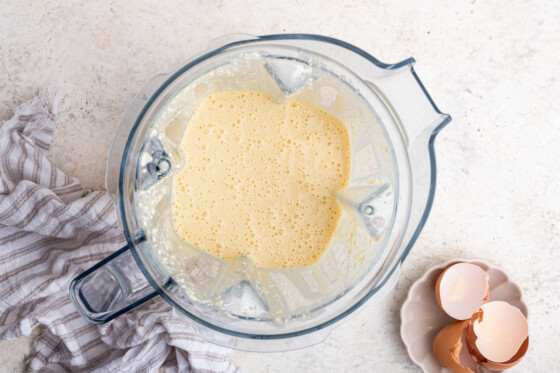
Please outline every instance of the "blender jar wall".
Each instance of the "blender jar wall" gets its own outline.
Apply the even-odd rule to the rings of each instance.
[[[153,251],[179,285],[173,294],[185,303],[199,302],[217,313],[225,313],[235,318],[221,321],[243,332],[275,333],[277,325],[269,325],[266,332],[260,323],[257,328],[245,319],[252,318],[273,323],[284,319],[283,329],[297,331],[295,317],[305,317],[307,325],[319,314],[324,314],[322,308],[351,290],[371,270],[375,257],[384,254],[378,250],[386,244],[385,233],[390,232],[396,208],[397,183],[392,145],[371,104],[362,94],[371,94],[369,87],[345,68],[328,58],[296,48],[265,45],[224,52],[199,65],[199,75],[178,78],[186,88],[179,92],[159,110],[140,154],[137,175],[142,175],[152,159],[153,143],[168,145],[164,152],[169,155],[177,153],[179,137],[169,138],[168,133],[180,134],[199,101],[211,92],[232,89],[266,91],[279,103],[288,96],[297,98],[319,107],[342,119],[349,129],[353,154],[350,186],[341,193],[339,200],[344,209],[340,224],[323,258],[317,263],[307,268],[284,270],[269,270],[257,268],[246,258],[238,258],[229,264],[203,253],[180,239],[172,228],[170,194],[172,173],[179,168],[173,161],[168,174],[148,182],[136,177],[136,215]],[[204,282],[200,278],[200,273],[204,273]]]

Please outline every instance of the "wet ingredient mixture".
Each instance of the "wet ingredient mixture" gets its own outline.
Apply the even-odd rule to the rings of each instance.
[[[214,93],[202,100],[190,120],[181,141],[180,148],[186,164],[174,177],[172,185],[172,205],[175,229],[181,238],[203,251],[228,261],[240,255],[248,256],[257,267],[274,268],[292,268],[308,266],[319,260],[329,243],[342,213],[336,199],[336,194],[348,184],[350,165],[350,145],[346,126],[337,118],[314,106],[292,98],[282,104],[276,104],[265,92],[249,91],[227,91]]]

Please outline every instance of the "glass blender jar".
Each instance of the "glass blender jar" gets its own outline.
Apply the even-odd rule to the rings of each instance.
[[[115,200],[128,245],[75,278],[70,287],[71,299],[82,316],[92,323],[104,323],[159,295],[187,317],[191,318],[201,335],[211,342],[233,348],[256,351],[279,351],[305,347],[323,341],[332,329],[365,303],[377,303],[394,287],[402,264],[426,222],[435,192],[436,173],[433,143],[436,135],[451,119],[448,115],[440,113],[415,73],[412,58],[393,65],[383,64],[365,52],[347,43],[323,36],[299,34],[273,35],[259,37],[235,34],[213,41],[206,50],[172,73],[155,76],[139,92],[124,115],[113,143],[107,167],[107,191]],[[200,100],[213,92],[226,90],[255,90],[267,92],[278,104],[287,98],[296,98],[318,107],[342,120],[348,128],[351,152],[350,184],[336,196],[343,214],[324,256],[318,262],[305,268],[279,269],[258,268],[248,258],[241,256],[229,262],[211,256],[182,240],[174,230],[171,213],[171,182],[173,174],[187,161],[177,148],[189,119]]]

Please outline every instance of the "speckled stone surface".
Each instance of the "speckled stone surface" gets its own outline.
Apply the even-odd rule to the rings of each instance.
[[[87,187],[102,188],[107,154],[121,115],[142,84],[155,73],[166,72],[203,48],[209,39],[233,32],[260,34],[291,32],[321,33],[354,43],[385,62],[395,62],[411,56],[417,59],[416,70],[441,110],[452,115],[453,121],[436,140],[438,183],[434,206],[427,225],[406,262],[395,291],[380,305],[362,310],[319,345],[294,352],[265,354],[233,352],[230,359],[248,372],[319,372],[342,371],[415,372],[419,370],[409,359],[399,336],[399,309],[411,284],[429,267],[455,257],[481,258],[505,269],[521,285],[530,311],[530,349],[523,361],[511,372],[549,372],[558,370],[560,335],[560,145],[560,2],[547,0],[523,1],[358,1],[286,0],[273,4],[266,1],[160,1],[147,3],[88,0],[71,2],[37,1],[4,1],[0,3],[0,119],[9,119],[15,106],[31,98],[42,87],[53,82],[64,90],[65,97],[58,116],[51,157],[63,169],[76,175]],[[20,371],[30,338],[0,343],[0,365],[5,372]]]

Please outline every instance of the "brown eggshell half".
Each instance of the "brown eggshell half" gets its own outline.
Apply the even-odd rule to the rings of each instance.
[[[491,361],[485,358],[476,347],[476,343],[477,337],[474,331],[474,322],[480,318],[481,320],[483,316],[482,308],[474,313],[472,319],[468,320],[467,335],[467,347],[474,360],[480,365],[488,369],[495,370],[504,370],[512,367],[519,363],[528,350],[529,341],[529,337],[527,337],[515,355],[508,361],[500,363]]]
[[[460,356],[462,349],[466,348],[461,341],[466,328],[467,328],[470,320],[465,320],[463,321],[456,321],[444,327],[436,336],[433,343],[433,352],[436,359],[443,367],[455,373],[479,373],[475,365],[475,371],[474,371],[460,364]],[[474,366],[475,361],[471,361],[472,365]]]
[[[458,264],[471,264],[469,263],[458,262],[452,264],[443,270],[442,272],[438,277],[434,288],[435,294],[436,299],[439,306],[445,313],[454,318],[460,320],[469,320],[468,316],[464,318],[458,318],[450,314],[448,310],[445,309],[442,303],[440,290],[441,288],[441,283],[447,271],[453,267]],[[486,286],[487,284],[485,296],[481,300],[481,304],[488,300],[489,296],[488,275],[486,278]]]
[[[450,266],[445,269],[442,272],[438,277],[435,286],[435,294],[437,302],[440,308],[443,310],[443,307],[441,302],[440,291],[439,292],[441,282],[443,277],[446,272],[451,266]]]

